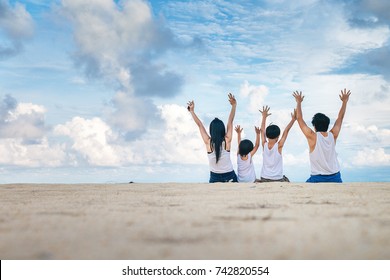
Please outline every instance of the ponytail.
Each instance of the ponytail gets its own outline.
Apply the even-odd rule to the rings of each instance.
[[[210,141],[211,149],[215,151],[216,157],[217,164],[219,160],[221,155],[222,149],[222,144],[225,140],[226,131],[225,130],[225,126],[223,122],[217,118],[215,118],[210,124],[210,129],[209,127],[211,139]]]

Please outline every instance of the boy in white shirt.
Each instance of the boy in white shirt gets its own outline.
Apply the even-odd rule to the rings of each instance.
[[[262,117],[261,132],[261,136],[263,151],[263,164],[261,174],[261,179],[256,182],[289,182],[289,180],[283,173],[283,164],[282,151],[283,147],[288,135],[289,131],[293,125],[296,119],[296,110],[291,115],[292,119],[291,120],[284,131],[279,141],[280,132],[280,128],[276,125],[270,125],[265,129],[266,122],[266,118],[272,114],[269,113],[270,107],[266,106],[263,106],[263,110],[260,110]]]
[[[256,137],[256,141],[254,146],[251,140],[245,139],[241,141],[241,133],[243,129],[238,125],[234,128],[237,133],[239,147],[238,145],[237,160],[237,170],[238,182],[252,182],[252,183],[256,181],[256,177],[255,170],[252,158],[257,151],[260,143],[260,129],[257,127],[255,127]]]

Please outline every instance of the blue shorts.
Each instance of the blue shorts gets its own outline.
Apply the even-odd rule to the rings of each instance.
[[[233,171],[225,173],[220,173],[222,174],[211,172],[210,170],[210,176],[209,183],[215,183],[220,182],[224,183],[229,182],[238,182],[237,177],[234,171],[233,169]]]
[[[327,175],[311,175],[309,179],[307,179],[306,183],[319,183],[323,182],[328,183],[342,183],[341,175],[340,172],[336,172],[338,173]]]

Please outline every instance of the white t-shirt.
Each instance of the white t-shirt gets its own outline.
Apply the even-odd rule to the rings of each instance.
[[[279,180],[283,178],[283,162],[282,155],[279,153],[278,148],[278,143],[275,143],[271,150],[268,147],[268,143],[267,141],[264,145],[263,152],[263,164],[262,168],[261,177],[264,178],[274,180]]]
[[[225,150],[226,149],[222,149],[218,163],[216,163],[216,155],[214,150],[210,153],[208,153],[208,157],[209,161],[210,171],[220,174],[227,173],[233,171],[233,167],[230,156],[230,152]]]
[[[247,160],[243,160],[239,154],[237,156],[237,172],[238,182],[255,182],[256,178],[256,176],[254,166],[252,159],[251,154],[248,154],[248,156]]]
[[[328,175],[336,173],[340,171],[340,166],[337,158],[337,154],[335,148],[335,142],[334,135],[330,132],[328,132],[328,136],[323,136],[319,131],[316,134],[317,139],[316,140],[316,145],[314,149],[310,154],[311,175]]]

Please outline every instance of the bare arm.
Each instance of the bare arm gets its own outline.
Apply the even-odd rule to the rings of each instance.
[[[347,91],[345,88],[343,92],[343,90],[341,90],[341,94],[339,96],[342,102],[342,105],[339,112],[338,117],[333,127],[330,131],[334,136],[335,140],[336,140],[340,132],[343,120],[345,115],[346,109],[350,94],[351,94],[350,90]]]
[[[226,140],[227,148],[229,151],[230,147],[230,144],[232,139],[233,127],[233,122],[235,115],[237,103],[235,98],[233,94],[229,93],[228,95],[229,101],[232,107],[230,112],[229,117],[227,124],[227,130],[225,138]]]
[[[261,129],[255,126],[256,137],[256,141],[253,149],[251,152],[251,153],[252,158],[253,156],[257,151],[259,147],[260,143],[260,139]]]
[[[264,105],[262,110],[259,110],[262,115],[261,128],[261,143],[263,147],[266,142],[266,135],[265,131],[266,131],[265,127],[266,123],[266,118],[272,114],[270,113],[268,113],[271,107],[265,106]]]
[[[239,154],[239,145],[241,141],[241,133],[243,129],[239,126],[241,125],[237,125],[235,128],[236,133],[237,131],[237,135],[238,145],[237,154]]]
[[[209,144],[210,137],[208,134],[203,124],[197,116],[194,111],[194,107],[195,107],[194,101],[191,101],[187,103],[188,107],[187,108],[189,112],[190,112],[193,119],[198,127],[200,131],[201,136],[203,140],[207,147]]]
[[[279,152],[281,153],[281,151],[287,138],[289,132],[293,125],[296,120],[296,110],[295,108],[293,113],[291,113],[291,120],[285,129],[279,142],[278,145]]]
[[[301,92],[299,92],[297,91],[293,93],[293,95],[295,99],[297,104],[296,111],[296,118],[300,127],[301,130],[308,140],[310,137],[310,139],[315,137],[315,132],[309,127],[307,125],[303,119],[301,104],[303,101],[304,97]]]

